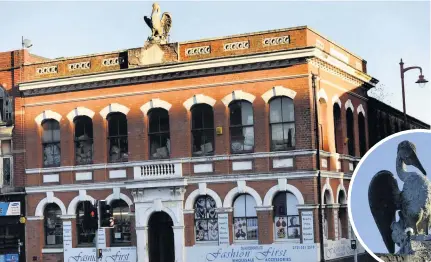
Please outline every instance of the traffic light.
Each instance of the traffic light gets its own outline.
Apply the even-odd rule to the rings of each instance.
[[[351,240],[351,249],[354,250],[357,248],[356,244],[356,240]]]
[[[112,212],[111,206],[106,204],[106,201],[99,201],[99,207],[100,213],[99,211],[100,216],[99,217],[100,227],[103,228],[113,228],[114,226],[114,220]]]
[[[97,208],[89,201],[85,201],[84,203],[83,201],[84,207],[84,218],[83,225],[84,229],[91,230],[97,230],[98,226],[97,221],[98,223],[98,215]]]

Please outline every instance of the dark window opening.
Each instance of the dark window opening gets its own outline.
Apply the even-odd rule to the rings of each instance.
[[[342,154],[343,152],[343,139],[341,117],[341,109],[339,105],[340,104],[335,103],[333,107],[333,112],[335,139],[336,153]]]
[[[271,151],[281,151],[291,149],[295,146],[295,124],[294,107],[293,100],[287,97],[276,97],[270,101],[270,119],[271,141]]]
[[[63,243],[63,221],[60,216],[62,215],[61,210],[57,204],[51,203],[46,206],[44,214],[45,234],[45,245],[49,246],[62,245]]]
[[[232,153],[239,153],[254,152],[254,123],[253,108],[251,103],[247,101],[239,100],[238,101],[234,101],[229,105],[230,115],[230,137],[231,149]]]
[[[155,108],[150,110],[148,114],[149,120],[149,134],[150,156],[151,158],[156,159],[169,158],[171,149],[170,137],[169,115],[167,110],[160,108]]]
[[[95,241],[96,231],[97,230],[88,228],[84,223],[85,219],[85,213],[86,215],[89,211],[90,213],[89,208],[91,204],[89,201],[78,202],[76,213],[77,218],[76,219],[76,224],[78,241],[78,245],[89,246],[95,246]]]
[[[196,201],[194,206],[195,214],[195,228],[196,240],[197,242],[208,241],[217,241],[219,232],[218,229],[218,223],[216,209],[216,203],[212,197],[208,196],[199,196]]]
[[[114,200],[111,205],[113,211],[113,215],[115,223],[115,227],[110,231],[112,232],[111,239],[112,244],[131,244],[131,218],[128,204],[123,200]]]
[[[60,126],[58,121],[51,119],[42,122],[43,133],[42,136],[43,158],[43,166],[46,167],[60,166],[61,162],[60,139]]]
[[[348,155],[354,156],[355,154],[355,147],[354,128],[354,118],[352,110],[349,108],[346,113],[347,132],[348,151]]]
[[[364,156],[366,152],[366,139],[365,122],[365,118],[361,112],[358,117],[359,136],[360,148],[360,156]]]
[[[199,104],[192,107],[191,111],[192,119],[192,130],[191,128],[193,142],[192,147],[192,155],[197,156],[210,155],[214,153],[214,123],[213,108],[206,104]]]
[[[77,165],[92,164],[93,160],[93,130],[92,119],[87,116],[80,116],[75,118],[74,122],[75,126],[75,135],[74,139],[75,143],[75,161]]]
[[[0,86],[0,125],[4,125],[12,121],[12,117],[13,107],[12,108],[13,102],[13,98],[9,96],[5,90]]]
[[[121,113],[112,113],[107,116],[108,124],[108,130],[109,158],[109,162],[124,162],[128,161],[128,136],[127,123],[127,119],[125,115]]]

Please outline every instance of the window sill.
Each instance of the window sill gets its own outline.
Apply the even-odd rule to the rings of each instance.
[[[235,245],[243,245],[258,244],[258,240],[234,240],[233,243]]]
[[[62,248],[58,247],[59,248],[55,247],[46,247],[42,249],[42,253],[63,253],[63,248],[61,247]]]
[[[300,239],[278,239],[274,240],[274,243],[293,243],[300,244]]]
[[[219,245],[218,241],[195,241],[195,246],[217,246]]]

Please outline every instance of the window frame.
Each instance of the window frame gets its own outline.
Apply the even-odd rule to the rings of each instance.
[[[171,125],[170,124],[170,118],[169,111],[163,108],[153,108],[148,111],[147,115],[148,129],[148,145],[149,159],[155,160],[156,159],[169,159],[171,155],[171,148],[170,129]],[[166,148],[167,146],[168,155],[165,157],[154,157],[151,152],[151,148],[152,136],[157,136],[160,142],[163,135],[167,136]],[[160,115],[157,115],[158,119],[158,131],[156,132],[151,132],[150,129],[151,131],[150,125],[152,117],[155,117],[151,115],[156,113],[154,112],[164,112],[162,111],[166,112],[167,116],[168,124],[168,130],[166,131],[160,131],[161,127],[160,122]]]
[[[193,105],[191,109],[190,108],[191,118],[191,151],[193,157],[206,156],[210,156],[215,154],[215,130],[214,111],[213,107],[207,104],[201,103],[199,104]],[[211,142],[213,150],[210,152],[204,152],[200,155],[195,153],[194,150],[194,133],[197,132],[201,132],[203,135],[205,143],[202,143],[201,146],[209,142]],[[205,108],[209,110],[211,110],[212,118],[212,128],[205,128],[206,124],[204,110],[199,110],[199,112],[198,112],[202,118],[202,128],[194,128],[194,112],[198,110],[199,108],[200,107]],[[212,139],[206,139],[208,138],[206,134],[207,131],[212,131]]]
[[[41,127],[42,125],[42,140],[41,138],[42,146],[42,165],[44,168],[49,167],[60,167],[61,165],[61,127],[60,122],[54,119],[46,119],[46,120],[42,122]],[[49,123],[56,123],[58,124],[59,136],[59,140],[54,142],[53,141],[49,142],[45,142],[44,139],[45,131],[44,125]],[[58,146],[59,156],[59,163],[57,164],[51,164],[45,165],[45,155],[44,150],[45,152],[45,147],[50,146],[48,145]],[[54,130],[57,130],[55,129],[49,129],[49,132],[51,132],[52,140],[54,140]]]
[[[278,191],[274,196],[272,201],[273,209],[272,208],[273,214],[273,219],[274,237],[274,241],[277,242],[292,242],[299,243],[302,238],[302,221],[300,220],[300,216],[299,211],[297,207],[297,211],[298,213],[295,215],[291,215],[287,214],[288,210],[288,205],[287,194],[291,194],[296,200],[298,203],[298,200],[294,194],[292,192],[288,191]],[[289,227],[290,226],[286,225],[287,232],[286,230],[286,238],[281,238],[277,237],[277,225],[276,223],[278,222],[276,218],[282,218],[286,219],[286,223],[288,223],[289,219],[293,218],[291,217],[297,218],[298,224],[297,226],[293,226],[290,228],[297,228],[298,230],[298,237],[296,238],[290,238],[288,237],[289,231]],[[275,202],[274,204],[275,198],[281,195],[284,197],[284,208],[286,209],[286,213],[285,215],[281,215],[277,214]]]
[[[254,112],[253,103],[250,102],[246,100],[241,99],[239,100],[235,100],[230,103],[229,103],[228,107],[229,111],[229,152],[232,154],[242,154],[253,153],[255,150],[256,141],[255,140],[255,133],[254,124],[255,126]],[[235,128],[240,128],[242,131],[242,133],[245,128],[252,128],[253,132],[253,144],[252,149],[248,150],[244,149],[245,145],[243,142],[242,148],[244,148],[240,151],[233,151],[232,148],[232,129],[237,129]],[[251,106],[252,114],[253,124],[244,124],[241,120],[241,125],[232,125],[231,114],[232,116],[232,111],[231,106],[232,106],[239,103],[240,105],[241,111],[242,113],[243,107],[242,109],[242,104],[248,104]]]
[[[91,118],[87,116],[78,116],[73,120],[74,124],[74,151],[75,165],[82,165],[93,164],[94,158],[94,133],[93,122]],[[88,163],[78,163],[77,160],[77,143],[79,143],[80,142],[91,143],[91,161]],[[81,140],[78,139],[76,135],[77,123],[80,119],[85,119],[88,118],[90,122],[91,126],[91,137],[89,136],[88,138]],[[87,126],[83,122],[84,135],[87,134],[85,126]],[[81,120],[84,121],[86,120]]]
[[[244,202],[245,200],[244,205],[245,216],[241,216],[236,217],[235,215],[235,211],[234,209],[232,213],[232,217],[233,241],[236,242],[255,242],[259,240],[259,219],[258,219],[256,207],[255,208],[256,216],[247,216],[247,196],[249,196],[253,199],[255,204],[257,205],[256,201],[254,200],[253,196],[247,193],[243,193],[245,194],[238,194],[235,198],[233,202],[233,208],[235,209],[235,203],[238,199],[240,197],[245,195]],[[236,235],[235,234],[235,220],[237,219],[245,219],[245,230],[247,239],[237,239]],[[248,221],[250,220],[255,220],[256,226],[256,238],[254,239],[248,239],[248,230],[247,232],[248,225]]]
[[[296,133],[297,135],[296,125],[295,106],[294,99],[291,98],[286,96],[276,96],[270,99],[268,103],[269,107],[269,113],[268,117],[269,125],[270,150],[272,152],[287,151],[294,150],[296,146]],[[284,141],[284,125],[287,124],[293,124],[294,128],[294,135],[292,140],[294,141],[293,145],[290,147],[286,146],[285,148],[281,149],[278,150],[274,149],[273,143],[272,130],[273,126],[277,125],[281,125],[282,129],[283,137],[283,143]],[[271,103],[278,99],[282,100],[281,101],[281,113],[280,111],[281,118],[281,122],[276,122],[272,123],[271,120]],[[290,100],[293,106],[293,121],[284,121],[283,116],[283,99],[287,99]]]
[[[111,246],[131,246],[132,244],[132,218],[130,210],[130,206],[127,203],[127,202],[122,199],[114,199],[110,204],[112,208],[114,220],[116,225],[114,228],[110,228],[110,235],[111,237],[110,242]],[[129,232],[127,233],[129,236],[129,241],[125,241],[117,242],[115,240],[115,233],[119,233],[116,230],[118,229],[120,224],[116,218],[114,209],[115,210],[116,208],[120,208],[121,212],[121,218],[123,218],[123,213],[127,213],[128,221]],[[122,228],[127,227],[127,223],[123,223]],[[126,230],[123,230],[119,232],[123,235],[124,235]],[[121,206],[120,205],[116,206],[116,203],[121,203],[125,204]],[[128,212],[123,212],[123,211],[127,211]]]
[[[193,215],[194,219],[194,235],[195,243],[200,244],[214,243],[218,243],[219,239],[219,230],[218,217],[217,208],[215,200],[211,196],[207,195],[199,195],[195,200],[193,207],[194,209]],[[197,240],[197,222],[200,221],[207,221],[207,227],[206,231],[209,232],[208,225],[208,221],[212,221],[210,220],[215,220],[217,224],[217,239],[209,240]],[[197,218],[196,215],[197,205],[197,201],[201,198],[205,198],[205,211],[207,208],[207,201],[211,198],[213,202],[214,200],[214,207],[215,217],[213,218],[207,218],[209,217],[201,218]]]
[[[107,152],[107,162],[110,163],[116,163],[127,162],[129,158],[128,135],[128,121],[127,117],[124,113],[118,112],[113,112],[108,115],[106,119],[107,121]],[[116,116],[120,117],[120,115],[124,117],[125,121],[126,134],[125,135],[110,135],[110,125],[111,121],[110,117]],[[126,153],[127,157],[120,156],[119,160],[111,160],[111,139],[113,139],[117,140],[119,145],[120,145],[120,154],[122,154]],[[125,139],[126,143],[127,151],[122,153],[121,148],[121,143],[122,139]],[[120,121],[121,120],[117,119],[118,123],[118,131],[117,129],[118,134],[120,134]]]
[[[44,246],[47,248],[63,247],[63,222],[61,218],[62,212],[61,213],[61,208],[55,203],[50,203],[45,206],[44,211],[44,217],[43,221],[44,225],[43,224],[44,230]],[[57,219],[61,222],[59,224],[61,229],[59,234],[57,235],[54,234],[55,237],[60,237],[61,240],[59,244],[48,244],[48,236],[47,231],[48,233],[47,226],[47,216],[48,208],[50,208],[55,209],[55,213],[56,219]],[[54,225],[57,226],[58,224]],[[59,212],[59,214],[56,213]]]

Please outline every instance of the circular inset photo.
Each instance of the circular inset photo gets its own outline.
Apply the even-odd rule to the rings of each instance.
[[[349,218],[353,229],[360,242],[368,252],[378,261],[406,261],[412,257],[422,259],[416,261],[431,261],[431,130],[411,130],[398,133],[384,139],[370,149],[360,161],[353,174],[348,197],[348,206]]]

